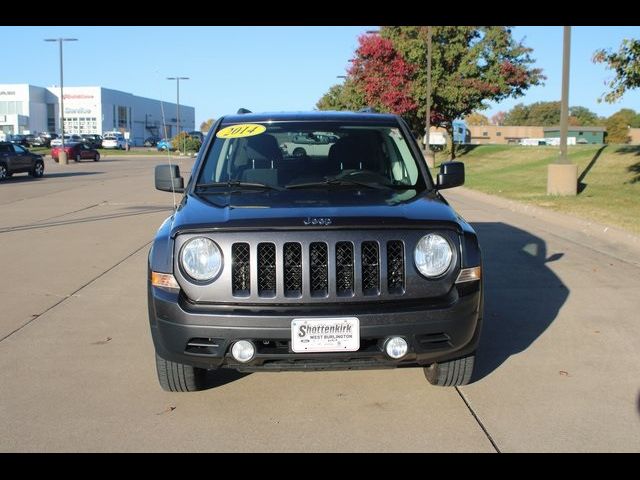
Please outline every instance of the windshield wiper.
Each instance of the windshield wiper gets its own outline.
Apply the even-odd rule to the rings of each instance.
[[[345,178],[327,177],[324,180],[315,182],[309,182],[294,184],[290,184],[285,186],[286,189],[298,189],[318,187],[329,186],[342,186],[355,185],[375,189],[393,189],[393,186],[389,185],[371,182],[364,182]]]
[[[237,180],[230,180],[225,182],[220,182],[200,183],[195,185],[195,189],[203,189],[219,187],[225,187],[229,188],[236,187],[241,188],[264,189],[268,189],[281,191],[283,188],[264,183],[252,182],[245,182]]]

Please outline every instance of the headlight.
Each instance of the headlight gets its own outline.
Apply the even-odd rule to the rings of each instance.
[[[427,277],[435,277],[444,273],[449,267],[452,261],[453,253],[449,242],[441,236],[436,234],[428,234],[421,238],[416,246],[414,254],[415,264],[421,274]]]
[[[188,276],[197,281],[208,281],[214,279],[220,271],[222,266],[222,257],[221,250],[214,241],[204,237],[197,237],[190,240],[183,245],[180,256],[181,265]]]

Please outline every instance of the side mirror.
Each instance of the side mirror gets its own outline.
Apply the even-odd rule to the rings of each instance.
[[[444,189],[451,188],[463,185],[465,180],[465,171],[463,162],[452,161],[441,164],[440,168],[440,172],[437,176],[437,189]]]
[[[184,192],[184,180],[180,175],[179,165],[159,165],[155,167],[155,188],[162,191],[182,193]]]

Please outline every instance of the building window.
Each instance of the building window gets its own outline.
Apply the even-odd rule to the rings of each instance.
[[[55,132],[55,126],[56,122],[55,117],[55,105],[51,103],[47,104],[47,130],[50,132]]]
[[[119,106],[118,107],[118,129],[127,129],[128,127],[128,111],[127,107]]]
[[[496,136],[499,137],[501,136],[501,132],[496,132]]]
[[[485,131],[481,134],[485,137],[488,137],[488,133],[489,132]]]
[[[584,132],[580,131],[579,130],[578,135],[582,136],[584,134],[582,133]]]

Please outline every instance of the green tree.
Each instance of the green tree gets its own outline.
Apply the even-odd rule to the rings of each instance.
[[[472,112],[471,114],[467,115],[464,119],[467,125],[489,125],[489,119],[484,115],[478,112]]]
[[[530,113],[530,107],[526,106],[522,103],[520,103],[515,105],[512,109],[506,112],[503,122],[504,125],[512,126],[525,125],[529,125],[528,121]]]
[[[209,131],[215,122],[215,119],[211,118],[209,118],[209,119],[201,123],[200,127],[200,131],[204,133]]]
[[[640,114],[638,114],[631,120],[630,125],[633,128],[640,128]]]
[[[342,110],[356,111],[367,106],[364,91],[358,88],[353,79],[348,78],[344,83],[333,85],[328,92],[324,94],[316,104],[317,110],[331,110],[344,111]]]
[[[631,109],[626,108],[620,110],[612,115],[606,120],[607,138],[607,143],[628,143],[630,139],[629,136],[629,128],[637,116],[637,113]]]
[[[184,153],[190,152],[194,153],[198,151],[201,145],[200,139],[194,137],[190,137],[188,133],[183,131],[178,134],[171,139],[172,146],[176,151],[180,151]]]
[[[513,39],[510,28],[501,26],[432,26],[432,108],[435,113],[432,117],[432,122],[447,129],[453,139],[452,122],[457,118],[462,118],[474,111],[487,108],[486,102],[492,101],[497,102],[507,98],[521,96],[531,85],[539,85],[544,78],[540,69],[531,67],[533,60],[530,55],[531,49]],[[393,41],[394,46],[409,63],[417,66],[413,79],[413,97],[418,106],[407,119],[415,133],[422,135],[425,126],[427,83],[426,69],[427,59],[427,28],[414,26],[393,26],[381,28],[380,35]],[[455,146],[451,156],[455,158]]]
[[[597,114],[585,107],[579,106],[575,106],[569,108],[569,115],[575,118],[577,122],[575,125],[584,126],[597,126],[602,124]]]
[[[594,63],[605,63],[607,69],[612,69],[615,73],[614,78],[605,83],[611,89],[597,100],[600,102],[604,99],[607,103],[613,103],[623,96],[626,91],[640,86],[640,40],[632,39],[624,39],[617,52],[604,49],[597,50],[593,56]]]

